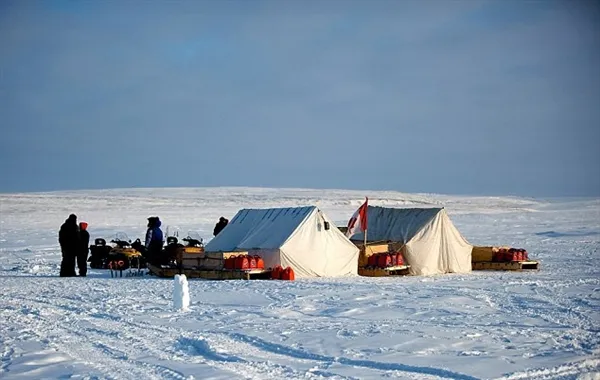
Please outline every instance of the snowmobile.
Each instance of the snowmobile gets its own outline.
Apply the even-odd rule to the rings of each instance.
[[[90,264],[90,268],[97,269],[108,269],[108,257],[112,247],[106,244],[106,240],[102,238],[96,238],[94,241],[94,245],[90,245],[90,252],[91,254],[88,260]]]
[[[203,239],[195,232],[188,232],[187,238],[181,239],[187,243],[184,247],[184,253],[199,253],[204,252],[204,246]]]
[[[184,246],[178,241],[178,237],[174,236],[168,236],[167,239],[165,248],[163,249],[163,253],[159,264],[162,265],[172,266],[176,265],[178,254]]]
[[[184,245],[179,242],[178,236],[167,236],[167,240],[160,263],[161,266],[167,266],[174,267],[180,264],[183,255],[193,253],[203,253],[204,251],[203,240],[196,234],[189,232],[186,238],[182,239],[186,244]],[[176,235],[178,235],[177,231]]]
[[[125,233],[118,233],[115,238],[110,242],[115,244],[111,249],[108,255],[108,268],[111,269],[111,277],[113,274],[113,270],[115,273],[115,277],[118,272],[122,277],[122,271],[129,269],[127,273],[128,276],[133,275],[138,275],[142,273],[141,269],[145,267],[145,261],[141,253],[132,246],[131,239],[130,241]],[[134,244],[139,247],[141,243],[137,244],[139,239]]]

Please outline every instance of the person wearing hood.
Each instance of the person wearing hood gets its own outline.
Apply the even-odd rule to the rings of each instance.
[[[159,217],[148,217],[148,228],[146,233],[145,244],[147,254],[150,262],[154,262],[160,257],[164,242],[162,230],[160,229],[161,223]]]
[[[216,224],[214,229],[213,231],[213,235],[216,236],[226,227],[229,221],[225,217],[221,216],[218,223]]]
[[[79,229],[77,223],[77,217],[75,214],[71,214],[62,225],[59,232],[59,242],[62,254],[62,258],[60,268],[60,277],[71,277],[76,276],[75,269],[75,262],[80,243],[79,242]]]
[[[79,222],[79,246],[77,252],[77,265],[79,272],[79,276],[85,277],[87,273],[87,259],[89,251],[89,242],[90,236],[88,230],[87,232],[88,223],[84,222]]]

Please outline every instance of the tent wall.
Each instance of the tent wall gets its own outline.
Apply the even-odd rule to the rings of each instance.
[[[445,210],[441,210],[431,221],[418,232],[405,246],[404,253],[407,263],[411,264],[410,273],[417,275],[427,275],[447,273],[466,273],[471,272],[471,253],[472,247],[460,234],[447,215]]]
[[[444,210],[443,209],[442,220],[444,234],[443,235],[443,246],[448,247],[446,250],[446,271],[450,273],[468,273],[472,271],[472,250],[473,246],[464,238],[460,232],[452,222]]]
[[[297,277],[332,277],[357,274],[359,249],[341,233],[332,221],[316,208],[313,214],[305,220],[282,247],[281,252],[281,266],[292,266]],[[329,223],[329,228],[325,229],[325,223]]]

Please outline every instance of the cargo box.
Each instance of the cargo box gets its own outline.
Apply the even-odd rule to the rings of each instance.
[[[482,246],[473,246],[472,253],[472,262],[491,262],[496,260],[494,260],[498,255],[501,250],[508,250],[510,247],[504,247]]]
[[[364,248],[362,244],[359,245],[360,249],[359,258],[359,264],[358,262],[359,267],[364,267],[368,265],[368,261],[370,256],[380,253],[388,252],[388,243],[379,244],[367,245],[366,250]]]
[[[200,257],[188,257],[184,256],[181,262],[183,268],[187,268],[210,269],[223,269],[224,262],[222,258]]]
[[[489,247],[473,246],[472,253],[472,262],[491,262],[493,258],[494,251],[494,247]]]

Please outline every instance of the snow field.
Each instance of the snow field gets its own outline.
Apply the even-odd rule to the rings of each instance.
[[[71,377],[109,379],[367,379],[390,378],[413,379],[477,379],[484,378],[525,379],[595,379],[600,377],[600,226],[600,199],[533,200],[509,197],[456,197],[439,195],[292,189],[230,189],[139,189],[0,195],[0,379],[62,378]],[[112,236],[117,232],[126,232],[130,238],[143,237],[147,216],[160,215],[164,227],[180,230],[180,237],[191,229],[207,239],[220,215],[230,217],[243,207],[277,207],[316,204],[334,220],[344,224],[367,194],[371,204],[399,207],[444,206],[459,229],[472,244],[504,244],[525,248],[542,263],[540,272],[475,272],[471,274],[424,277],[380,278],[358,277],[289,281],[206,281],[194,279],[110,278],[108,271],[90,270],[87,278],[57,278],[60,255],[56,239],[58,228],[71,211],[90,223],[91,238]]]

